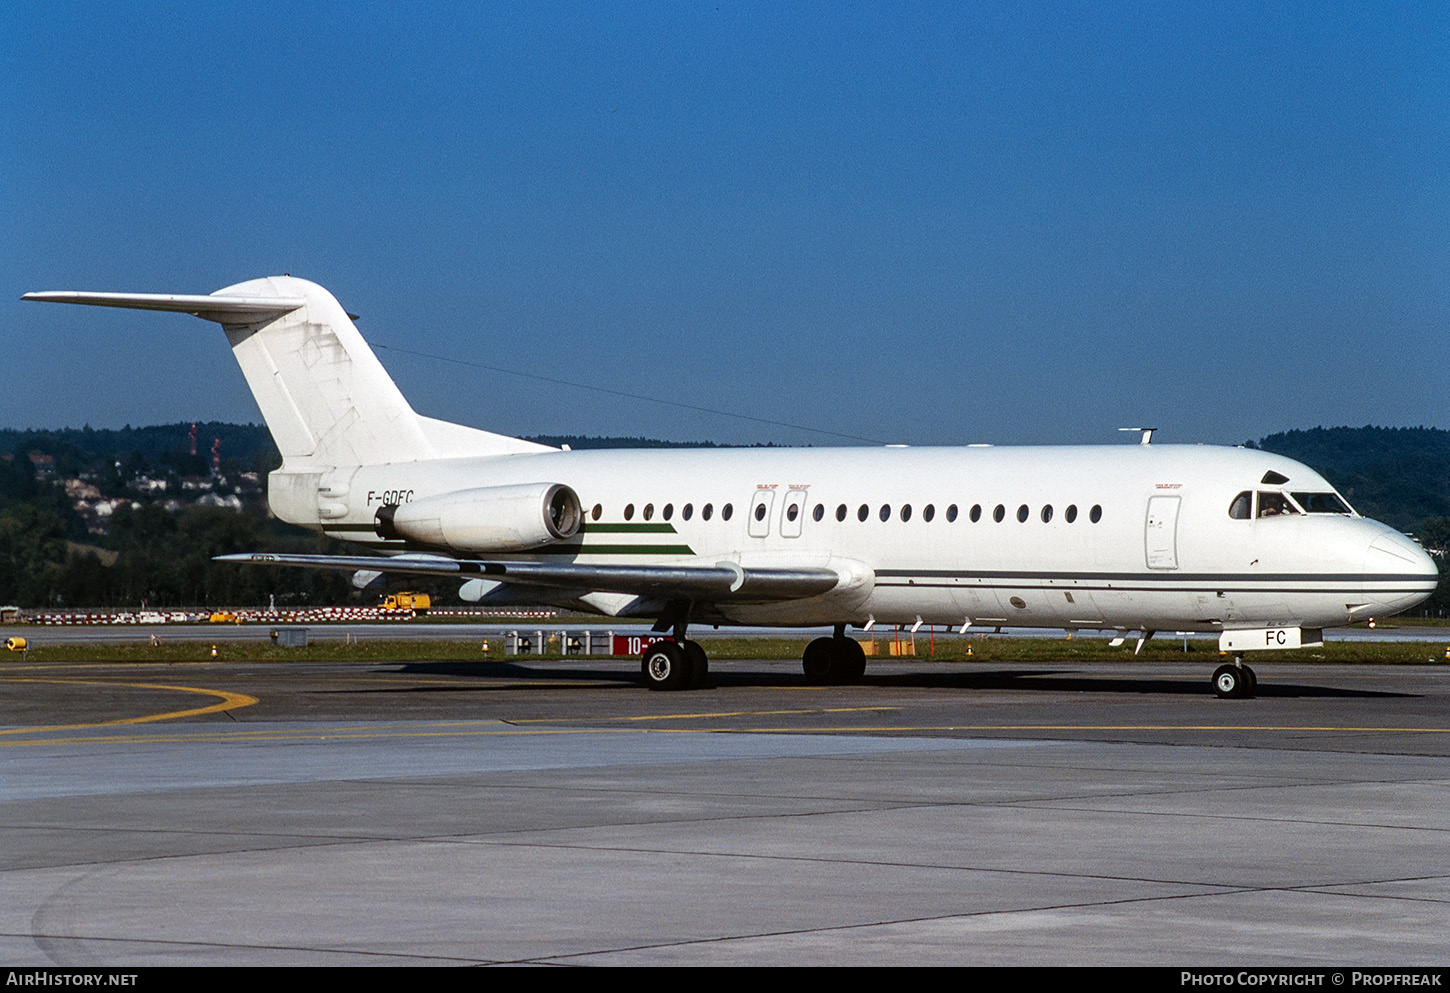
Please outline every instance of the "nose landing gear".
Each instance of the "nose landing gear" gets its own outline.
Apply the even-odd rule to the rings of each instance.
[[[1254,671],[1248,666],[1242,663],[1242,655],[1236,655],[1233,663],[1223,665],[1216,669],[1212,678],[1212,686],[1217,696],[1226,699],[1241,699],[1253,697],[1256,693],[1257,681]]]

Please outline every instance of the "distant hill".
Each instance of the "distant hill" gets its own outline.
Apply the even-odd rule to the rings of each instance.
[[[1417,532],[1428,517],[1450,517],[1450,431],[1431,428],[1385,428],[1365,426],[1296,430],[1274,434],[1247,445],[1300,461],[1324,475],[1359,512],[1404,531]]]
[[[101,456],[120,460],[136,453],[148,460],[160,461],[177,452],[189,452],[190,422],[141,427],[126,426],[119,429],[71,428],[49,429],[0,429],[0,454],[24,455],[34,450],[60,459],[71,457],[83,464]],[[209,460],[213,439],[220,439],[222,457],[251,465],[258,464],[266,472],[280,464],[280,456],[265,425],[197,422],[197,454]],[[528,440],[557,447],[567,446],[577,449],[730,447],[706,441],[678,442],[636,436],[626,437],[562,435],[526,436]]]
[[[1418,531],[1428,517],[1450,517],[1450,431],[1432,428],[1318,427],[1278,433],[1245,444],[1304,462],[1330,480],[1360,512],[1407,531]],[[83,428],[0,430],[0,454],[24,455],[36,451],[55,457],[57,476],[68,477],[99,460],[123,461],[135,455],[152,462],[179,464],[189,452],[189,422],[115,429]],[[220,438],[222,459],[262,473],[278,466],[280,458],[265,425],[200,422],[197,428],[197,458],[209,460],[213,438]],[[575,449],[723,447],[710,442],[677,442],[641,437],[546,435],[527,440]]]
[[[281,462],[265,426],[206,422],[197,425],[197,456],[189,455],[189,423],[115,429],[0,430],[0,603],[91,605],[261,604],[274,594],[279,603],[338,603],[360,599],[341,574],[303,570],[241,570],[216,564],[211,556],[235,551],[338,552],[349,548],[267,519],[256,486],[234,470],[268,472]],[[1275,434],[1247,445],[1294,458],[1315,468],[1341,490],[1361,512],[1423,537],[1427,548],[1443,551],[1450,540],[1450,431],[1422,428],[1364,428],[1319,428]],[[182,481],[207,474],[213,437],[221,439],[222,469],[241,511],[203,505]],[[539,436],[531,440],[578,449],[711,447],[636,437]],[[1450,578],[1418,613],[1450,615]],[[94,494],[80,492],[87,487],[118,503],[102,528]],[[60,485],[79,476],[90,482],[79,484]]]
[[[191,422],[172,424],[114,429],[72,428],[48,429],[0,429],[0,454],[24,455],[34,451],[55,457],[58,476],[76,475],[76,466],[85,467],[99,459],[123,460],[135,455],[152,462],[166,462],[181,454],[189,455]],[[260,425],[219,422],[197,422],[197,457],[209,463],[214,439],[220,439],[222,459],[237,461],[252,470],[267,471],[280,465],[280,457],[266,428]]]

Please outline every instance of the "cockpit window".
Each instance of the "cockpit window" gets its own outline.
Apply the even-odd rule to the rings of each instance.
[[[1347,515],[1352,514],[1351,508],[1336,494],[1331,492],[1309,493],[1293,492],[1292,497],[1304,511],[1311,514],[1326,513]]]
[[[1242,520],[1252,519],[1252,493],[1247,490],[1237,495],[1232,502],[1228,512],[1231,519]]]
[[[1297,514],[1299,512],[1282,493],[1269,491],[1259,491],[1258,496],[1257,518],[1262,518]]]
[[[1281,485],[1288,482],[1288,478],[1277,472],[1271,470],[1266,472],[1261,481],[1261,485]]]

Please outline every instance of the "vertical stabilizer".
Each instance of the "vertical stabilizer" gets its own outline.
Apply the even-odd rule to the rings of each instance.
[[[301,298],[303,305],[285,314],[248,324],[222,323],[237,359],[285,462],[304,460],[320,466],[362,465],[439,458],[419,419],[331,293],[320,286],[295,277],[283,276],[252,280],[217,291],[214,296]]]

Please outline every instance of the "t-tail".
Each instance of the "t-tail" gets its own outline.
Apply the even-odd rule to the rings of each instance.
[[[187,313],[221,324],[284,462],[270,480],[269,500],[276,515],[293,523],[316,525],[328,478],[352,467],[456,457],[508,455],[550,450],[546,446],[417,415],[331,292],[309,281],[285,275],[248,280],[207,295],[140,294],[61,291],[26,293],[22,299]]]

